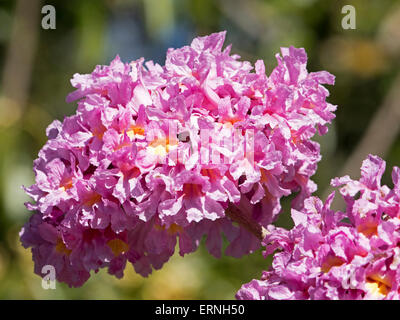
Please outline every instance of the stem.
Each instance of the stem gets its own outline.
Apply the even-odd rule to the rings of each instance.
[[[246,212],[239,210],[240,209],[235,206],[236,205],[230,204],[226,211],[226,215],[233,221],[236,222],[259,239],[261,241],[265,238],[268,233],[269,235],[269,231],[258,223]]]

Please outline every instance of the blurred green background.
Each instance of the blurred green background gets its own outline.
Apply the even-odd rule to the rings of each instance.
[[[137,276],[129,264],[122,281],[111,277],[104,270],[95,275],[81,288],[71,289],[58,282],[56,290],[44,290],[41,286],[41,278],[34,274],[30,251],[22,248],[18,239],[18,232],[31,213],[26,210],[23,203],[28,200],[19,186],[33,184],[32,162],[46,140],[45,129],[51,121],[74,113],[77,104],[66,104],[65,97],[73,89],[68,81],[74,73],[89,73],[97,64],[108,64],[118,53],[124,62],[144,57],[163,64],[167,47],[181,47],[197,36],[227,29],[227,43],[233,43],[233,52],[254,63],[258,59],[264,59],[268,73],[276,66],[275,55],[281,46],[304,47],[309,55],[309,71],[327,70],[336,75],[336,85],[329,88],[331,92],[330,102],[338,105],[337,117],[326,136],[316,138],[321,144],[323,158],[314,179],[319,185],[318,195],[326,197],[330,178],[346,173],[358,179],[361,160],[369,153],[378,154],[386,158],[388,168],[400,164],[400,143],[398,136],[400,121],[400,58],[400,2],[393,0],[346,1],[334,0],[128,0],[78,0],[60,1],[22,0],[11,1],[0,0],[0,299],[233,299],[241,284],[261,275],[261,271],[267,268],[271,260],[262,259],[261,250],[239,260],[227,256],[217,260],[208,255],[202,245],[197,252],[182,258],[176,255],[160,270],[145,278]],[[47,3],[56,8],[56,30],[41,29],[41,7]],[[356,10],[356,30],[344,30],[340,24],[344,15],[340,12],[345,4],[352,4]],[[288,201],[284,201],[284,212],[277,223],[282,226],[290,226]],[[390,185],[390,170],[386,171],[384,182]]]

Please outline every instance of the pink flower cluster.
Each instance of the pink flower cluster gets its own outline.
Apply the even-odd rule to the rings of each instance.
[[[295,206],[301,208],[303,200],[317,188],[310,179],[320,159],[319,145],[311,140],[316,131],[325,134],[336,107],[326,102],[328,91],[321,84],[334,84],[334,77],[326,72],[308,73],[306,69],[307,57],[303,49],[282,48],[282,56],[277,55],[278,65],[268,77],[262,60],[255,63],[255,73],[249,62],[239,60],[239,56],[230,54],[230,46],[222,50],[225,32],[194,39],[190,46],[168,50],[164,67],[142,59],[124,64],[118,57],[108,66],[97,66],[90,75],[75,74],[71,84],[77,89],[67,97],[67,102],[78,100],[77,112],[63,121],[54,121],[47,129],[48,141],[33,164],[37,183],[25,189],[35,202],[27,204],[27,208],[35,212],[20,234],[23,247],[31,247],[36,271],[40,276],[42,267],[47,264],[55,266],[57,279],[73,286],[81,286],[90,276],[90,271],[108,267],[109,272],[121,278],[127,261],[133,264],[136,271],[144,276],[161,267],[172,255],[178,242],[180,255],[195,251],[204,235],[209,252],[218,258],[221,254],[223,232],[230,243],[225,254],[239,257],[258,248],[261,244],[257,237],[230,219],[229,206],[233,206],[249,219],[264,226],[270,224],[281,210],[280,199],[294,192],[299,192]]]
[[[395,166],[392,173],[393,189],[381,185],[380,181],[385,169],[385,162],[378,157],[370,155],[362,164],[360,181],[352,181],[349,176],[333,179],[331,184],[336,187],[341,186],[340,191],[347,205],[347,212],[334,212],[330,208],[335,192],[330,195],[325,203],[315,197],[307,198],[303,211],[291,210],[295,226],[290,231],[279,228],[268,228],[271,232],[263,242],[266,248],[265,254],[268,255],[279,249],[274,255],[272,266],[269,271],[264,271],[261,280],[254,280],[242,286],[237,295],[237,299],[285,299],[299,300],[308,299],[315,300],[352,299],[400,299],[400,169]]]

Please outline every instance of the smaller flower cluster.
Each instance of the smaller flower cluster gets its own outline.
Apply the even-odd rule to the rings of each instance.
[[[279,228],[269,227],[270,234],[266,236],[263,243],[266,247],[265,254],[267,256],[277,251],[274,256],[272,266],[269,271],[264,271],[261,280],[254,280],[242,286],[235,297],[239,299],[320,300],[353,299],[399,299],[400,269],[400,192],[400,169],[393,167],[392,177],[394,186],[392,190],[380,182],[385,169],[385,162],[377,156],[370,155],[362,164],[360,181],[354,181],[347,176],[333,179],[331,183],[335,188],[341,186],[340,191],[347,205],[346,213],[329,209],[334,197],[334,191],[324,203],[316,197],[307,198],[303,211],[292,210],[292,216],[295,225],[290,231]]]

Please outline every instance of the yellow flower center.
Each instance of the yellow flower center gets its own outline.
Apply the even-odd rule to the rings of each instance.
[[[167,154],[170,150],[170,148],[177,145],[177,141],[170,141],[169,138],[157,138],[151,142],[148,147],[148,150],[152,152],[156,155],[162,157],[166,156]]]
[[[132,125],[126,132],[127,136],[132,139],[137,135],[139,135],[144,136],[145,131],[144,128],[140,127],[141,126]]]
[[[369,221],[357,226],[357,231],[364,234],[365,236],[369,238],[374,235],[377,235],[377,228],[378,226],[376,222],[373,222]]]
[[[329,272],[332,267],[341,266],[344,262],[343,260],[336,256],[332,255],[328,255],[328,256],[321,266],[321,270],[325,273]]]
[[[55,247],[56,251],[61,254],[69,256],[72,250],[68,249],[65,245],[61,238],[59,238]]]
[[[180,226],[174,223],[167,229],[168,234],[171,235],[176,235],[178,233],[183,231],[183,228]],[[160,224],[155,224],[154,227],[157,230],[165,230],[165,226],[159,225]]]
[[[109,246],[113,253],[116,257],[128,251],[129,247],[127,243],[120,239],[116,238],[107,242],[108,247]]]
[[[60,182],[60,189],[61,187],[64,191],[69,189],[72,188],[73,184],[71,176],[70,178],[64,179]]]
[[[94,137],[95,135],[98,139],[102,140],[104,134],[106,130],[106,127],[101,124],[100,125],[95,127],[94,129],[93,127],[92,133]]]
[[[375,298],[382,298],[384,297],[390,292],[391,288],[391,283],[384,277],[382,277],[376,274],[373,274],[368,277],[365,285],[370,294]]]
[[[95,192],[93,192],[84,199],[83,203],[87,206],[91,206],[101,201],[101,195]]]

